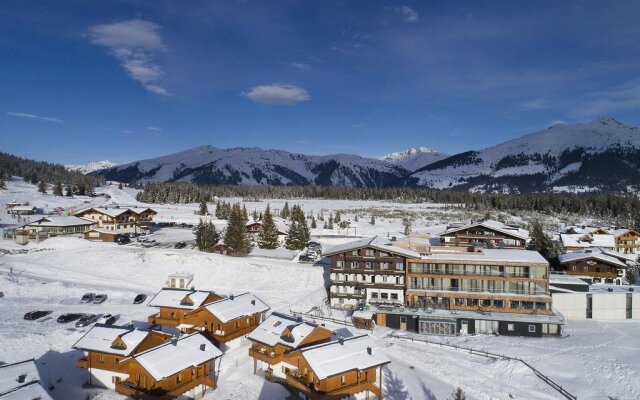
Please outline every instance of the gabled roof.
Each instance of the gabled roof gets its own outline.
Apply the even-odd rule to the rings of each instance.
[[[290,227],[289,222],[285,219],[280,218],[276,217],[273,217],[273,220],[276,227],[279,233],[284,234],[288,234]],[[262,225],[263,221],[256,221],[250,220],[252,221],[247,222],[245,226],[248,227],[256,224],[261,225]]]
[[[409,258],[420,258],[420,254],[416,252],[387,244],[388,240],[377,236],[371,237],[331,247],[327,252],[323,252],[323,256],[329,256],[368,247],[377,249],[386,252],[403,256]]]
[[[498,221],[490,220],[484,220],[482,221],[474,222],[465,225],[452,227],[439,234],[440,236],[445,235],[451,234],[459,231],[469,229],[475,227],[482,227],[494,230],[504,234],[525,240],[529,238],[529,233],[527,230],[519,228],[515,226],[511,226]]]
[[[628,266],[617,258],[610,256],[605,254],[600,251],[587,251],[585,252],[581,251],[579,252],[575,252],[558,255],[559,262],[564,265],[570,262],[576,261],[593,259],[598,260],[607,264],[613,265],[622,268],[627,268]]]
[[[194,310],[203,305],[207,298],[212,292],[199,290],[175,288],[162,288],[149,303],[148,305],[152,307],[163,307]],[[187,298],[190,299],[191,303],[183,301]]]
[[[591,234],[578,233],[574,234],[560,234],[560,238],[564,247],[606,247],[611,248],[615,247],[615,240],[613,234]]]
[[[183,336],[133,356],[133,359],[137,361],[156,381],[160,381],[174,374],[187,368],[196,366],[222,356],[222,352],[217,348],[206,338],[199,332]]]
[[[47,227],[58,227],[81,226],[94,225],[96,222],[85,219],[73,216],[48,216],[33,221],[26,225],[30,227],[42,226]]]
[[[310,334],[319,326],[315,322],[305,321],[299,318],[285,314],[274,312],[246,337],[253,341],[259,342],[272,347],[278,343],[291,348],[297,348],[306,338]],[[283,336],[286,333],[290,333],[290,335]]]
[[[92,351],[118,355],[123,356],[130,356],[137,347],[146,339],[150,332],[136,329],[131,326],[116,326],[96,324],[82,337],[73,345],[73,348],[86,351]],[[121,342],[124,346],[119,345]]]
[[[92,211],[107,215],[114,218],[127,212],[136,214],[140,214],[146,212],[156,214],[158,213],[154,210],[147,207],[126,207],[115,206],[111,207],[93,207],[77,212],[76,215],[84,215],[84,214]]]
[[[217,318],[220,322],[225,323],[242,317],[254,315],[254,314],[267,311],[270,309],[268,305],[251,293],[245,293],[235,296],[231,296],[205,305],[204,308]]]
[[[301,349],[299,351],[319,379],[323,379],[332,376],[355,370],[361,371],[370,368],[384,365],[391,362],[381,351],[374,349],[373,343],[366,334],[334,341]],[[368,349],[371,349],[370,355]]]
[[[9,364],[0,365],[0,397],[3,399],[28,399],[35,398],[39,395],[42,400],[49,400],[51,398],[44,389],[40,386],[39,382],[40,378],[38,370],[34,360],[31,359],[23,361]],[[37,395],[33,397],[30,397],[32,393]]]
[[[38,208],[34,206],[24,205],[18,205],[20,206],[15,206],[10,209],[13,211],[30,211],[35,210]]]
[[[634,233],[636,236],[640,236],[640,233],[633,229],[623,228],[619,228],[611,230],[610,229],[610,233],[617,237],[630,232],[630,233]]]

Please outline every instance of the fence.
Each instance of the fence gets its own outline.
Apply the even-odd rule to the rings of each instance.
[[[525,361],[516,357],[512,357],[501,354],[478,350],[472,348],[432,341],[425,338],[416,338],[412,336],[402,336],[392,333],[387,336],[397,339],[415,342],[422,342],[427,344],[436,345],[443,347],[448,347],[463,351],[468,351],[470,354],[493,359],[507,359],[521,362],[533,372],[538,377],[567,399],[570,400],[576,400],[578,396],[574,396],[561,386]]]

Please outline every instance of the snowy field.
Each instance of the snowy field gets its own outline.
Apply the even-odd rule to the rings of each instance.
[[[122,246],[111,243],[96,243],[74,238],[57,238],[22,246],[0,239],[0,290],[5,294],[0,300],[2,312],[0,361],[13,362],[35,357],[45,385],[55,399],[120,399],[124,397],[110,391],[83,387],[88,373],[74,366],[81,353],[70,348],[88,329],[55,322],[56,317],[66,312],[109,313],[119,315],[119,323],[133,322],[141,327],[155,310],[145,305],[132,305],[133,297],[138,293],[155,294],[164,284],[169,274],[180,271],[192,272],[195,276],[193,284],[197,289],[210,289],[225,294],[251,291],[277,311],[320,309],[326,315],[332,312],[324,306],[326,265],[300,264],[288,259],[252,257],[238,258],[202,253],[189,248],[173,250],[172,242],[194,240],[190,229],[164,228],[152,234],[160,245],[145,249],[135,244]],[[516,338],[481,335],[469,337],[429,337],[430,339],[522,358],[581,399],[636,399],[640,397],[640,322],[569,321],[563,338]],[[461,387],[470,399],[558,399],[563,398],[517,361],[487,359],[458,350],[387,337],[391,330],[379,327],[372,334],[377,346],[393,361],[384,371],[384,390],[387,399],[447,399],[456,387]],[[248,343],[244,338],[230,342],[221,362],[218,388],[208,399],[285,399],[289,392],[252,374],[253,366],[247,354]],[[135,191],[111,186],[98,189],[110,197],[78,198],[70,199],[38,194],[32,185],[10,182],[8,190],[0,192],[0,201],[27,200],[39,207],[111,204],[135,205]],[[300,201],[306,211],[407,207],[420,212],[444,207],[426,204],[404,205],[391,203],[331,201]],[[399,220],[381,218],[372,226],[365,217],[355,224],[362,229],[357,234],[399,234],[402,228]],[[168,220],[197,221],[196,206],[150,205]],[[101,305],[79,304],[84,292],[106,293],[110,297]],[[23,314],[34,310],[52,310],[51,319],[40,322],[23,320]],[[329,235],[319,230],[324,235],[319,240],[326,246],[351,240],[336,231]],[[342,326],[332,326],[344,335],[357,333]],[[282,207],[283,202],[271,201],[272,208]],[[332,316],[338,317],[342,314],[333,310]]]

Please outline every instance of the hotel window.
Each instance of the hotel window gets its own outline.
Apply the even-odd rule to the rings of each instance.
[[[399,262],[397,263],[396,264],[396,270],[403,270],[404,268],[404,264],[403,262]]]
[[[378,299],[378,293],[376,292],[372,292],[371,294],[371,298],[374,299]]]
[[[383,270],[388,270],[390,266],[388,262],[380,262],[379,265],[380,265],[380,269]]]
[[[347,376],[343,375],[341,377],[341,385],[345,385],[346,383],[346,377]]]
[[[387,280],[388,277],[387,276],[383,276],[382,278],[383,282],[385,282],[386,284]]]
[[[388,257],[389,255],[388,253],[384,252],[380,252],[379,255],[381,257]]]
[[[536,331],[536,326],[534,325],[528,325],[528,332],[531,333],[535,333]]]
[[[340,268],[340,269],[344,268],[344,261],[337,261],[336,264],[336,268]]]
[[[104,363],[104,355],[100,355],[99,357],[99,361],[100,363]]]
[[[352,253],[352,255],[357,256],[358,256],[358,250],[353,250]]]
[[[352,261],[351,264],[351,268],[358,268],[358,262],[354,261]]]
[[[388,297],[388,293],[381,293],[381,298],[385,300],[388,300],[389,296]]]
[[[515,331],[514,330],[514,324],[508,324],[507,326],[507,330],[511,332]]]
[[[398,294],[396,293],[391,293],[391,299],[394,300],[398,300]]]
[[[365,251],[365,255],[368,256],[374,256],[374,250],[370,249],[366,249]]]
[[[373,263],[371,262],[366,262],[365,265],[365,269],[373,269]]]

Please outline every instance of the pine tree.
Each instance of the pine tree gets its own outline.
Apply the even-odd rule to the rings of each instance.
[[[376,221],[375,222],[375,217],[372,213],[371,217],[370,222],[371,225],[375,225]]]
[[[38,178],[36,174],[35,173],[30,176],[30,183],[34,185],[38,184]]]
[[[0,189],[6,189],[6,182],[4,176],[2,176],[4,175],[0,176]]]
[[[282,210],[281,209],[280,217],[284,219],[288,219],[290,216],[290,211],[289,207],[288,202],[285,202],[285,203]]]
[[[65,189],[65,195],[68,197],[72,197],[72,191],[70,186],[67,186]]]
[[[254,222],[258,221],[258,214],[256,210],[254,209],[252,213],[252,218]]]
[[[249,218],[247,210],[245,205],[243,205],[242,210],[242,215],[245,226],[249,221]]]
[[[336,222],[336,223],[341,221],[341,215],[339,210],[338,209],[335,213],[334,222]]]
[[[216,202],[215,215],[217,219],[221,219],[221,209],[220,202],[218,201]]]
[[[301,250],[305,247],[307,242],[305,241],[303,228],[297,221],[293,221],[290,226],[288,235],[285,242],[285,248],[292,250]]]
[[[263,218],[260,230],[258,234],[258,244],[259,248],[264,249],[275,249],[279,246],[278,237],[278,232],[277,227],[274,222],[270,209],[268,204],[263,217]]]
[[[46,194],[47,192],[46,185],[44,181],[40,181],[40,183],[38,185],[38,191],[42,193],[42,194]]]
[[[356,214],[354,218],[354,221],[357,222],[359,221],[358,214]]]
[[[312,215],[311,224],[311,229],[316,229],[317,227],[317,222],[315,216]]]
[[[412,223],[411,219],[407,216],[404,216],[406,217],[403,217],[402,223],[404,227],[404,235],[410,235],[411,231],[411,227]]]
[[[545,232],[542,222],[538,219],[534,219],[531,223],[530,228],[530,247],[540,253],[545,259],[550,260],[554,259],[559,253],[557,246],[555,246],[552,239]]]
[[[333,219],[332,215],[330,215],[328,221],[327,225],[327,229],[332,229],[330,230],[334,229],[333,223]]]
[[[466,400],[466,397],[464,393],[460,387],[459,387],[452,393],[451,398],[451,400]]]
[[[231,207],[228,219],[228,224],[225,232],[224,243],[227,247],[228,255],[242,256],[247,255],[250,247],[250,242],[246,231],[246,227],[243,219],[242,210],[238,202]]]
[[[207,203],[205,199],[203,199],[200,204],[199,209],[199,214],[203,216],[208,214],[208,210]]]
[[[194,229],[194,233],[196,237],[196,245],[200,251],[213,252],[215,245],[219,242],[220,236],[216,229],[214,225],[211,221],[204,223],[201,219],[199,223]]]
[[[54,188],[53,193],[54,195],[59,196],[63,196],[63,187],[61,183],[62,182],[58,182]]]
[[[122,183],[119,183],[118,188],[119,190],[123,190],[123,186]]]

